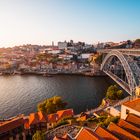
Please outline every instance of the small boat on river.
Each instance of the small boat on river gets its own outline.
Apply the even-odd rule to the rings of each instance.
[[[46,73],[42,75],[45,77],[52,77],[54,76]]]

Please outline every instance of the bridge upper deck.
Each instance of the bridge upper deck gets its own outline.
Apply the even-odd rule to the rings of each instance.
[[[101,50],[97,50],[97,52],[102,53],[108,53],[114,50],[115,51],[116,50],[122,53],[123,54],[134,56],[140,56],[140,49],[99,49]]]

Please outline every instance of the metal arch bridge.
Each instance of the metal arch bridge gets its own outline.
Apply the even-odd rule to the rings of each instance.
[[[102,50],[97,51],[101,53],[105,53],[107,54],[104,59],[101,65],[101,68],[99,68],[103,71],[117,83],[127,92],[131,95],[135,95],[135,88],[139,86],[140,86],[140,69],[136,62],[132,57],[136,56],[140,56],[140,48],[139,50],[133,49],[106,49]],[[111,64],[112,60],[116,57],[119,61],[124,70],[126,76],[127,82],[124,80],[123,80],[115,74],[111,72],[111,70],[112,66],[115,70],[115,66]]]

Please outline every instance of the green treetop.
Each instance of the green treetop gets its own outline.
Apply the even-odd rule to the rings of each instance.
[[[55,96],[51,98],[49,98],[47,99],[40,103],[39,103],[37,107],[38,111],[46,112],[48,114],[55,113],[59,110],[61,110],[65,108],[66,107],[66,103],[64,102],[60,96]]]
[[[101,53],[99,56],[99,53],[97,57],[96,57],[94,61],[96,61],[94,62],[100,65],[102,62],[103,55]]]
[[[106,97],[109,99],[113,100],[122,99],[124,96],[123,91],[119,89],[117,85],[111,85],[107,90]]]
[[[140,39],[136,39],[135,42],[136,43],[140,43]]]
[[[37,132],[33,135],[32,140],[45,140],[45,138],[44,134],[40,131],[35,131]]]

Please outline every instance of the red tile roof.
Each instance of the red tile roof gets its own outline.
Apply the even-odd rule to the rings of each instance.
[[[15,118],[4,122],[0,124],[0,134],[5,133],[3,132],[7,132],[11,130],[21,126],[25,124],[24,123],[23,115],[19,116]]]
[[[38,113],[37,112],[35,113],[31,113],[29,117],[29,125],[33,124],[37,124],[39,120]]]
[[[64,117],[73,116],[74,115],[73,110],[74,109],[65,109],[67,110],[63,110],[57,111],[58,117],[58,119],[62,119]]]
[[[60,120],[65,117],[71,116],[75,115],[73,113],[73,109],[68,109],[64,110],[57,111],[57,113],[52,114],[48,115],[48,122],[51,123],[55,122],[59,120]]]
[[[30,128],[29,121],[29,117],[25,119],[24,120],[24,127],[25,129],[29,129]]]
[[[68,134],[64,135],[63,137],[59,137],[55,136],[53,140],[72,140],[69,136]]]
[[[140,128],[140,117],[137,116],[133,114],[128,114],[128,117],[127,115],[126,121],[134,125],[135,125],[135,126]]]
[[[45,113],[41,112],[37,112],[35,113],[31,113],[29,117],[29,125],[30,125],[33,124],[31,125],[36,124],[42,122],[47,122],[47,115]]]
[[[71,116],[75,115],[73,114],[73,110],[71,109],[65,109],[67,110],[63,110],[57,111],[57,113],[47,115],[47,114],[40,111],[41,112],[31,113],[29,116],[29,121],[26,120],[25,125],[24,125],[26,129],[29,129],[29,126],[35,124],[37,124],[41,122],[45,122],[48,123],[46,122],[50,123],[54,123],[63,118],[64,117]]]
[[[39,121],[42,122],[46,122],[47,118],[47,114],[40,111],[39,113],[38,111]]]
[[[47,116],[47,122],[49,123],[53,123],[58,121],[58,116],[55,112],[54,114],[51,114]]]
[[[115,135],[122,140],[138,140],[140,139],[127,131],[123,129],[117,125],[111,122],[108,127],[109,131],[110,131]]]
[[[96,128],[95,133],[106,140],[120,140],[116,137],[110,132],[106,129],[99,126],[98,128],[97,126],[97,130]]]
[[[67,134],[62,137],[66,140],[71,140],[70,136]]]
[[[122,104],[137,111],[140,112],[140,98],[130,101],[128,101]]]
[[[52,139],[55,140],[66,140],[66,139],[59,137],[56,136]]]
[[[118,124],[118,126],[119,126],[129,132],[138,137],[140,137],[140,128],[137,127],[121,119]]]
[[[104,139],[100,137],[95,133],[91,130],[87,128],[82,128],[78,134],[77,135],[75,139],[78,140],[102,140]]]

